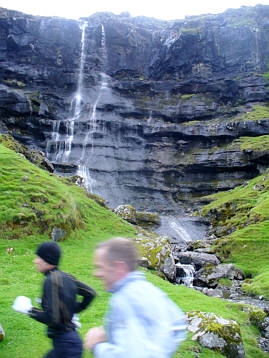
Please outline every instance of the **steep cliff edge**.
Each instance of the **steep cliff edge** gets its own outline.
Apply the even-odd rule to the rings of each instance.
[[[79,174],[83,176],[89,190],[101,195],[113,206],[124,203],[130,203],[138,209],[177,211],[182,205],[191,206],[203,195],[232,188],[264,171],[269,162],[269,149],[265,146],[255,146],[255,138],[268,135],[269,121],[269,83],[268,79],[269,47],[269,5],[252,7],[244,7],[239,10],[230,10],[218,15],[208,15],[170,22],[140,17],[116,16],[110,13],[101,13],[77,21],[58,18],[35,17],[0,8],[0,132],[9,132],[22,143],[44,151],[60,175]],[[241,144],[247,140],[249,144],[247,148]]]

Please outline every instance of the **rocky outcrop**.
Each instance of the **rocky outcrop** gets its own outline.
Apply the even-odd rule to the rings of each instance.
[[[144,227],[156,226],[160,225],[160,218],[158,214],[156,213],[142,212],[136,211],[134,207],[130,205],[119,205],[118,207],[114,209],[114,212],[123,219],[126,220],[131,223],[137,225]]]
[[[247,178],[252,178],[262,171],[269,161],[269,150],[244,151],[239,145],[234,146],[234,141],[243,136],[257,137],[268,134],[269,118],[267,103],[269,99],[267,75],[267,64],[269,55],[268,32],[269,7],[259,5],[253,8],[244,7],[238,10],[227,10],[224,14],[192,17],[172,22],[161,21],[142,17],[133,18],[125,14],[118,16],[108,13],[97,14],[79,21],[56,18],[36,17],[0,8],[0,133],[10,133],[22,143],[46,153],[59,175],[83,175],[88,189],[105,198],[110,206],[129,203],[140,211],[175,211],[184,205],[193,207],[193,202],[202,195],[235,187]],[[257,105],[264,109],[258,120],[244,119],[244,113],[253,111]]]
[[[192,311],[187,313],[188,326],[188,330],[195,334],[191,340],[198,340],[201,345],[203,346],[221,353],[226,357],[235,358],[245,358],[245,352],[241,334],[239,325],[234,321],[225,319],[216,315],[212,313],[206,313],[199,311]]]

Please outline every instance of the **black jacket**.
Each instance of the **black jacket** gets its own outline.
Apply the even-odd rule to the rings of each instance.
[[[43,286],[43,293],[41,307],[42,305],[42,310],[34,307],[30,312],[29,315],[36,320],[45,324],[48,326],[48,337],[52,338],[65,332],[75,330],[75,326],[71,321],[74,313],[78,313],[86,308],[90,303],[96,294],[93,289],[81,282],[71,275],[54,268],[50,271],[46,273],[46,277]],[[82,301],[77,301],[76,295],[79,295],[83,297]]]

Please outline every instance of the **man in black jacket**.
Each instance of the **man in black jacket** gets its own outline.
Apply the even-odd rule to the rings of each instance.
[[[47,325],[48,327],[47,333],[49,338],[53,339],[53,349],[44,358],[80,358],[82,354],[82,342],[76,330],[76,323],[74,319],[74,315],[85,309],[96,295],[95,291],[91,288],[70,275],[59,270],[57,266],[61,255],[60,247],[54,242],[44,242],[38,247],[34,261],[38,271],[46,275],[43,286],[43,294],[41,303],[42,309],[33,307],[29,298],[22,296],[17,297],[12,307],[19,312],[27,314],[34,319]],[[79,295],[83,297],[81,302],[77,301],[76,296]]]

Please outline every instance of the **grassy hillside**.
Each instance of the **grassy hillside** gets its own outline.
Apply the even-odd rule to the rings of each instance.
[[[20,155],[0,144],[0,263],[0,322],[6,331],[6,339],[0,343],[0,358],[35,358],[42,357],[50,345],[50,340],[45,337],[45,326],[26,316],[13,311],[11,306],[16,296],[23,295],[30,297],[33,303],[35,298],[40,296],[43,277],[37,272],[32,262],[37,245],[43,240],[48,240],[54,227],[61,228],[66,231],[67,240],[60,242],[63,252],[63,256],[60,266],[63,270],[72,273],[79,279],[89,284],[98,292],[98,296],[89,309],[80,314],[82,325],[80,332],[82,337],[90,327],[101,324],[103,316],[107,306],[109,295],[103,291],[101,283],[93,277],[92,255],[96,244],[100,241],[116,235],[135,236],[135,229],[112,213],[89,198],[82,189],[66,179],[60,178],[38,168]],[[216,298],[210,298],[197,291],[181,286],[174,286],[150,272],[146,272],[149,280],[166,291],[171,298],[185,311],[198,310],[213,312],[229,319],[235,319],[240,325],[247,354],[247,358],[264,358],[268,356],[257,348],[256,343],[257,329],[250,323],[248,314],[240,309],[240,305],[232,304]],[[183,344],[176,356],[182,358],[193,358],[197,352],[200,358],[210,358],[223,357],[218,353],[213,352],[192,341],[191,336]],[[84,352],[84,358],[91,357],[90,352]],[[13,255],[6,252],[10,248],[14,248]]]
[[[206,197],[213,201],[202,209],[202,214],[210,217],[214,226],[214,231],[219,237],[216,247],[217,252],[224,262],[231,262],[243,270],[250,278],[246,280],[243,287],[246,292],[258,295],[262,294],[269,300],[269,169],[264,174],[255,178],[247,183],[227,192],[222,192]],[[251,138],[247,138],[241,143],[247,143],[250,147]],[[253,138],[252,142],[253,146],[257,143],[257,139]]]

